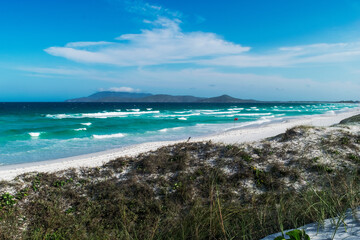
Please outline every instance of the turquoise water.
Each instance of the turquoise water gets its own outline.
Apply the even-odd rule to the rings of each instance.
[[[297,116],[337,112],[360,106],[356,104],[309,104],[291,103],[233,104],[183,104],[175,103],[171,104],[139,103],[134,104],[126,103],[0,103],[0,165],[5,165],[55,159],[96,152],[145,142],[183,139],[215,133],[230,129],[255,125]]]

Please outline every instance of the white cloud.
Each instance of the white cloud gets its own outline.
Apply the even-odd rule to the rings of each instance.
[[[71,42],[66,44],[65,47],[70,47],[68,48],[77,47],[85,47],[96,46],[112,44],[111,42],[103,41],[100,41],[96,42]]]
[[[136,89],[129,87],[114,87],[110,88],[106,91],[119,92],[130,92],[128,93],[140,92],[140,89]]]
[[[279,50],[284,51],[290,51],[297,52],[301,51],[306,52],[313,52],[313,51],[317,52],[320,50],[322,51],[327,50],[344,48],[349,46],[352,44],[344,43],[335,43],[331,44],[325,43],[320,43],[316,44],[304,45],[288,47],[283,47],[279,48]]]
[[[59,75],[83,75],[89,73],[89,71],[83,69],[73,68],[54,68],[36,67],[18,67],[17,70],[19,70],[32,73],[40,74]]]
[[[200,60],[196,62],[201,65],[214,66],[226,66],[246,68],[247,67],[282,67],[290,65],[289,61],[290,61],[292,57],[287,55],[273,54],[275,55],[235,55],[215,57],[216,58]]]
[[[119,41],[110,42],[106,41],[90,42],[72,42],[67,44],[63,47],[51,47],[44,50],[52,55],[66,58],[73,61],[84,63],[94,63],[107,64],[121,66],[143,66],[184,63],[189,63],[206,66],[227,66],[243,68],[250,67],[287,67],[315,63],[325,64],[360,60],[360,42],[346,43],[324,43],[282,47],[264,52],[255,54],[250,51],[250,47],[244,47],[238,44],[224,40],[215,33],[195,32],[183,32],[180,26],[181,22],[178,18],[171,19],[164,17],[158,17],[155,21],[143,20],[153,28],[143,30],[139,33],[133,34],[123,34],[115,39]],[[145,4],[149,8],[157,9],[162,7],[151,7]]]
[[[145,2],[141,0],[126,0],[124,2],[126,6],[127,11],[147,16],[153,16],[157,17],[160,16],[175,17],[177,18],[182,17],[182,13],[178,11],[174,11],[163,7],[162,6],[150,4]]]
[[[253,54],[249,53],[224,56],[204,60],[200,60],[196,63],[204,65],[210,65],[240,67],[242,68],[247,67],[286,67],[297,66],[312,63],[326,64],[327,63],[336,63],[360,60],[360,42],[355,42],[351,43],[339,43],[331,44],[325,43],[305,45],[298,46],[284,47],[270,51],[270,53],[265,52],[261,54]]]
[[[141,30],[141,32],[136,34],[125,34],[115,38],[121,42],[108,43],[104,45],[98,44],[97,49],[88,49],[84,48],[84,42],[72,43],[68,44],[64,47],[51,47],[44,50],[51,55],[67,58],[76,62],[109,64],[121,66],[142,66],[175,63],[184,63],[195,62],[199,59],[210,58],[220,56],[238,54],[248,51],[250,48],[246,47],[226,41],[214,33],[194,32],[183,32],[180,27],[181,20],[159,17],[157,20],[149,22],[154,26],[151,30]]]
[[[14,69],[32,74],[30,76],[36,76],[44,78],[59,78],[57,77],[76,79],[84,79],[89,80],[89,79],[105,81],[112,82],[118,82],[117,72],[109,71],[102,71],[91,69],[69,68],[57,68],[35,67],[19,67]]]
[[[116,60],[113,55],[112,57],[111,51],[107,53],[108,52],[94,51],[94,52],[87,50],[83,50],[74,48],[66,47],[51,47],[45,50],[45,51],[50,54],[56,56],[67,58],[67,59],[79,62],[88,63],[98,63],[115,64]]]

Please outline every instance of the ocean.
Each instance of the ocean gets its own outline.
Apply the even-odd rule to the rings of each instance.
[[[331,114],[337,111],[345,111],[359,106],[358,104],[336,103],[267,103],[245,104],[219,104],[197,103],[61,103],[0,103],[0,165],[7,165],[55,159],[108,150],[146,142],[184,139],[218,133],[235,128],[254,126],[293,117],[326,113]]]

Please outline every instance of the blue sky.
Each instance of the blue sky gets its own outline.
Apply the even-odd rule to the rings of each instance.
[[[70,98],[85,96],[100,90],[135,91],[181,95],[214,96],[226,93],[236,97],[264,100],[360,100],[360,2],[347,0],[290,1],[286,0],[221,1],[129,0],[4,0],[0,11],[0,101],[60,101]]]

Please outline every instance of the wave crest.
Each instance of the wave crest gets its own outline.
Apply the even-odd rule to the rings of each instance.
[[[117,133],[116,134],[100,135],[93,135],[92,137],[95,139],[99,139],[114,138],[119,138],[127,136],[125,135],[127,134]]]
[[[125,117],[129,115],[134,115],[151,114],[158,113],[161,111],[141,111],[137,112],[106,112],[92,113],[72,114],[57,114],[51,115],[53,114],[47,114],[46,117],[49,118],[57,119],[72,118],[104,118],[121,117]]]
[[[27,134],[31,135],[30,136],[35,138],[40,136],[41,134],[41,132],[31,132]]]

